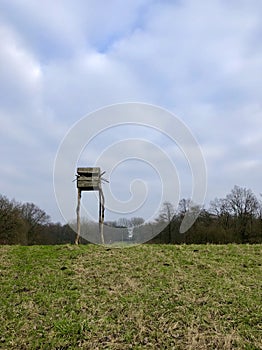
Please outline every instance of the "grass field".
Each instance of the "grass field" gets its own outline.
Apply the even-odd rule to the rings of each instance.
[[[204,245],[183,245],[179,246],[165,245],[142,245],[126,249],[108,248],[93,245],[79,246],[1,246],[0,270],[1,286],[0,349],[8,349],[125,349],[262,349],[261,264],[261,245],[228,245],[224,246]]]

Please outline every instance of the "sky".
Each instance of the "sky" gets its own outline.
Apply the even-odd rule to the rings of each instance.
[[[198,0],[125,0],[99,1],[69,0],[46,1],[26,0],[0,0],[0,130],[1,160],[0,193],[21,202],[33,202],[50,215],[53,221],[65,222],[67,218],[61,215],[53,184],[54,165],[61,143],[72,128],[89,115],[110,105],[133,102],[158,106],[172,113],[190,130],[202,151],[207,172],[206,208],[212,198],[225,196],[236,185],[251,188],[258,197],[261,192],[262,156],[262,2],[258,0]],[[150,216],[151,212],[159,209],[163,200],[173,201],[171,197],[164,198],[160,197],[162,176],[145,160],[154,154],[156,162],[161,169],[163,157],[154,147],[164,152],[176,168],[177,175],[168,176],[177,186],[179,177],[180,197],[189,198],[192,192],[192,178],[188,161],[177,145],[164,135],[149,127],[134,125],[115,126],[111,129],[102,131],[85,146],[71,167],[70,176],[74,178],[75,166],[101,166],[110,182],[110,189],[117,200],[126,201],[137,191],[142,209],[129,214],[135,216]],[[65,185],[72,190],[65,200],[76,206],[75,183],[70,181]],[[90,199],[87,194],[83,204],[96,212],[95,198]],[[109,207],[107,220],[119,217]],[[142,184],[132,187],[133,179],[142,179]],[[102,153],[110,148],[111,152],[106,157]],[[126,150],[128,160],[122,161]],[[138,139],[148,142],[142,145]],[[147,149],[150,142],[152,150]]]

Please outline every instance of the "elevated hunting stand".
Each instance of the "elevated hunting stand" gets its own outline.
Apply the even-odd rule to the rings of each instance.
[[[101,243],[104,244],[103,226],[104,222],[104,212],[105,208],[104,205],[105,201],[101,183],[102,183],[102,176],[104,172],[101,174],[99,167],[81,167],[77,169],[77,182],[78,196],[76,214],[77,212],[77,234],[75,240],[75,244],[79,244],[80,234],[80,211],[81,191],[99,191],[99,231],[101,239]]]

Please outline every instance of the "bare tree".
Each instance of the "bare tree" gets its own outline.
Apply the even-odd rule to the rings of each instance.
[[[242,242],[248,242],[248,231],[252,232],[253,219],[257,216],[259,208],[259,203],[256,197],[250,189],[242,188],[238,186],[234,186],[230,194],[226,195],[226,201],[227,207],[230,213],[236,220],[236,228],[238,229],[242,239]]]
[[[224,229],[228,228],[230,224],[230,218],[231,216],[228,202],[227,201],[225,198],[215,198],[214,200],[210,202],[210,206],[209,211],[210,213],[215,215],[219,221],[219,222]]]
[[[172,223],[174,219],[176,213],[172,203],[165,201],[164,203],[163,201],[162,207],[159,214],[158,218],[155,220],[159,223],[167,223],[168,229],[168,240],[171,244],[172,238]]]
[[[175,215],[175,210],[171,202],[165,201],[163,204],[158,217],[157,219],[158,223],[160,221],[171,223]]]
[[[24,218],[25,219],[27,220],[30,225],[31,228],[37,225],[41,224],[45,224],[49,222],[50,221],[50,217],[41,209],[34,204],[32,203],[26,203],[21,206],[21,211]]]
[[[185,215],[190,209],[192,205],[192,201],[189,199],[182,198],[179,202],[178,209],[179,214]]]
[[[131,223],[129,219],[124,217],[120,218],[119,218],[117,222],[117,226],[122,227],[130,227],[131,225]]]
[[[8,200],[5,196],[0,195],[0,244],[27,244],[27,232],[28,228],[27,224],[24,219],[23,219],[19,210],[19,204],[13,200],[13,201]]]
[[[258,218],[260,226],[260,230],[262,231],[262,194],[260,194],[261,199],[259,201],[258,216]]]
[[[22,216],[27,223],[29,228],[28,231],[28,243],[30,244],[34,243],[34,239],[35,239],[34,235],[36,234],[36,228],[40,226],[40,225],[44,225],[50,222],[50,217],[41,209],[34,204],[32,203],[25,203],[20,206],[20,211]]]
[[[231,191],[231,193],[226,196],[226,200],[228,207],[232,214],[233,215],[238,217],[249,216],[255,216],[259,207],[259,203],[256,197],[250,189],[242,188],[238,186],[234,186],[234,187]]]
[[[132,217],[130,220],[131,226],[134,227],[140,226],[144,224],[145,220],[141,217]]]

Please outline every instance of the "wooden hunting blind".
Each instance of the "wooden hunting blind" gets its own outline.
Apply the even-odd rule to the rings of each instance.
[[[102,175],[99,167],[79,167],[76,174],[77,180],[78,197],[77,206],[76,213],[77,211],[77,235],[75,241],[76,245],[79,243],[80,235],[80,211],[81,191],[99,191],[99,230],[101,239],[101,243],[104,244],[103,228],[104,220],[104,197],[102,189]]]
[[[80,191],[89,191],[98,190],[101,186],[101,181],[100,168],[97,167],[93,168],[87,167],[89,168],[84,168],[80,167],[82,168],[77,168],[77,188],[82,190]]]

